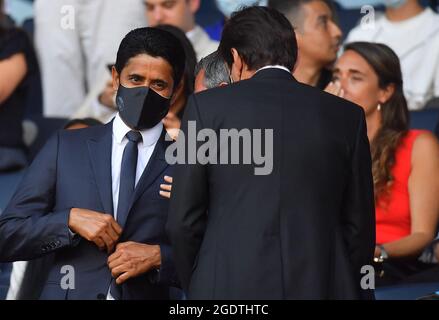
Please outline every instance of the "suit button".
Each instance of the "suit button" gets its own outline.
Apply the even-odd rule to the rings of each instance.
[[[106,300],[106,295],[102,293],[98,293],[100,294],[97,294],[97,299],[100,300]]]

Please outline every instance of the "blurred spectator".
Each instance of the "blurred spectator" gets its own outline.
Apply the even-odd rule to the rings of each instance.
[[[166,24],[176,26],[186,33],[186,35],[191,42],[197,56],[197,61],[214,51],[218,48],[219,43],[209,38],[208,34],[199,26],[195,22],[195,14],[199,8],[200,4],[200,0],[175,0],[171,1],[167,0],[143,0],[146,8],[146,15],[149,25],[153,27],[162,24]]]
[[[342,35],[341,30],[335,22],[331,5],[328,1],[322,0],[269,0],[269,6],[275,8],[286,16],[296,31],[299,53],[298,61],[294,71],[294,77],[300,82],[323,89],[325,89],[330,82],[332,76],[329,68],[336,59],[340,44]]]
[[[6,27],[4,21],[4,15],[2,11],[3,1],[0,0],[0,126],[1,130],[0,139],[0,171],[6,171],[19,169],[25,166],[27,162],[24,145],[22,123],[25,111],[26,101],[29,89],[29,78],[39,71],[36,65],[36,58],[30,41],[25,32],[14,27]]]
[[[128,31],[146,24],[142,13],[142,3],[138,0],[95,0],[91,1],[71,0],[35,0],[35,40],[41,66],[43,86],[44,115],[51,117],[71,117],[85,99],[88,89],[100,81],[100,77],[104,72],[108,63],[112,63],[117,50],[118,45],[123,37]]]
[[[371,145],[372,161],[372,171],[374,179],[376,215],[376,243],[375,258],[384,271],[377,280],[378,285],[398,283],[415,273],[431,267],[416,260],[426,246],[430,244],[436,235],[439,215],[439,143],[432,133],[420,130],[409,130],[409,114],[406,101],[403,94],[401,68],[397,56],[387,45],[362,42],[347,44],[344,52],[337,62],[334,69],[334,81],[339,82],[344,92],[345,98],[363,107],[366,117],[368,136]]]
[[[230,72],[226,63],[217,50],[209,55],[203,58],[197,65],[194,72],[195,78],[195,92],[197,93],[209,89],[223,86],[227,85],[231,83]]]
[[[220,41],[221,38],[221,34],[225,21],[230,18],[232,12],[237,11],[244,7],[256,5],[261,6],[266,6],[268,1],[269,0],[215,0],[216,5],[219,11],[223,14],[223,18],[214,24],[205,28],[206,31],[212,39],[217,40],[215,41]]]
[[[102,73],[101,80],[95,83],[95,84],[88,93],[86,98],[76,112],[74,112],[69,118],[76,119],[87,118],[89,117],[97,119],[104,123],[111,121],[117,112],[115,101],[116,91],[113,87],[111,75],[112,64],[108,64],[107,69]]]
[[[402,1],[384,1],[386,7],[385,14],[377,16],[374,26],[360,24],[350,32],[346,42],[361,41],[366,41],[384,43],[394,50],[400,59],[404,83],[404,91],[410,110],[422,109],[429,100],[435,96],[439,96],[439,15],[429,8],[423,8],[417,0],[404,0]]]

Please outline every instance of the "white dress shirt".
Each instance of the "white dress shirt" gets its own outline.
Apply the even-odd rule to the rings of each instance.
[[[121,165],[124,149],[128,142],[126,135],[132,129],[127,126],[120,117],[118,113],[113,120],[113,132],[112,155],[111,165],[112,175],[112,185],[113,205],[114,219],[117,219],[117,210],[119,193]],[[136,186],[151,157],[157,142],[161,135],[163,128],[162,122],[159,122],[157,125],[150,129],[140,131],[142,137],[142,141],[138,143],[138,155],[136,173],[135,184]],[[114,300],[110,293],[109,289],[107,295],[107,300]]]
[[[117,219],[116,215],[117,211],[119,193],[121,165],[124,149],[128,142],[126,135],[132,129],[127,126],[120,117],[118,113],[113,122],[113,132],[112,155],[111,165],[112,175],[112,189],[114,214],[114,218]],[[163,129],[163,124],[161,122],[152,128],[140,131],[142,137],[142,141],[138,143],[138,156],[135,183],[136,186],[142,174],[148,163]]]

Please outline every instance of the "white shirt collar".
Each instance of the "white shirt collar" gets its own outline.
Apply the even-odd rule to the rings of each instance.
[[[161,134],[163,129],[163,125],[161,121],[158,124],[151,128],[140,131],[142,138],[143,146],[151,146],[157,142]],[[115,117],[113,123],[113,137],[117,143],[121,144],[127,133],[132,130],[132,129],[127,126],[120,117],[119,112]]]
[[[283,66],[279,65],[269,65],[265,66],[257,70],[256,72],[258,72],[262,70],[271,68],[284,70],[285,71],[291,74],[291,71],[287,68]]]

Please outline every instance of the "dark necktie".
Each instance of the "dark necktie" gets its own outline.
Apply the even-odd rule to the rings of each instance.
[[[131,131],[127,133],[128,142],[124,150],[121,165],[120,180],[119,195],[117,209],[117,221],[123,229],[128,215],[128,214],[135,188],[135,182],[137,165],[138,151],[138,143],[143,140],[140,133],[135,131]],[[122,297],[121,287],[116,284],[115,279],[112,279],[110,287],[110,292],[112,297],[119,301]]]
[[[126,134],[128,142],[124,150],[121,164],[120,181],[119,194],[117,210],[117,221],[123,229],[125,224],[130,206],[132,197],[135,189],[135,184],[138,153],[138,143],[143,140],[140,133],[136,131],[131,131]]]

